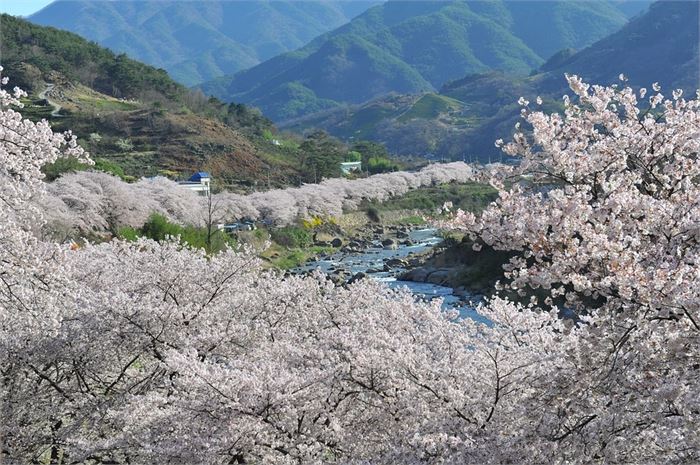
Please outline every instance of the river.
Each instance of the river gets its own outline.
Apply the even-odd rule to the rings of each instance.
[[[418,298],[429,300],[437,298],[442,299],[443,308],[457,310],[462,318],[467,317],[483,322],[488,321],[477,313],[473,306],[481,300],[476,296],[456,296],[452,288],[429,283],[406,281],[396,279],[407,269],[400,266],[392,267],[387,271],[385,264],[393,259],[408,259],[417,254],[428,252],[442,241],[436,229],[417,229],[409,232],[408,238],[414,244],[410,245],[398,245],[394,248],[385,248],[377,241],[369,247],[359,252],[337,252],[329,256],[308,263],[295,271],[302,272],[319,269],[328,274],[342,270],[353,277],[358,273],[364,273],[370,278],[384,283],[393,288],[405,287]]]

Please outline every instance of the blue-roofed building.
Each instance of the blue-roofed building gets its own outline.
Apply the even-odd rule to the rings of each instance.
[[[200,171],[191,176],[187,181],[182,181],[178,183],[180,185],[184,187],[199,193],[201,195],[209,196],[210,192],[211,175],[206,172]]]
[[[206,172],[200,171],[191,176],[189,179],[190,182],[202,182],[204,181],[209,182],[211,178],[210,174]]]

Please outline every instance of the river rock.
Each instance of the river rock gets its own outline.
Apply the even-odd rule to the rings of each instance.
[[[471,294],[464,286],[460,286],[453,289],[453,293],[454,295],[462,298],[471,296]]]
[[[328,275],[328,279],[330,279],[333,283],[337,285],[341,285],[344,284],[345,280],[345,275],[343,274],[335,275],[337,274],[330,274],[332,275]]]
[[[382,246],[386,247],[393,246],[395,245],[395,241],[392,239],[388,238],[381,241]]]
[[[334,238],[330,243],[331,246],[335,248],[340,248],[343,244],[341,239],[339,238]]]
[[[401,230],[400,230],[396,232],[396,237],[400,239],[408,238],[409,236],[408,232]]]
[[[397,268],[395,267],[400,267],[404,268],[408,266],[408,264],[405,260],[398,258],[390,258],[392,259],[388,259],[385,263],[385,266]]]
[[[332,240],[333,240],[335,236],[326,232],[320,231],[316,231],[313,236],[313,240],[316,242],[324,242],[330,244]]]
[[[417,282],[425,282],[429,272],[434,271],[434,269],[416,268],[403,274],[400,278],[401,280]]]
[[[363,272],[359,272],[354,275],[348,280],[347,284],[352,284],[362,279],[367,277],[367,274]]]
[[[453,270],[447,269],[438,269],[428,274],[426,278],[426,282],[439,285],[446,284],[449,280]]]

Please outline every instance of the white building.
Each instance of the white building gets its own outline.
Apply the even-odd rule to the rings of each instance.
[[[362,164],[361,161],[355,161],[351,162],[341,162],[340,165],[341,170],[343,174],[348,174],[354,171],[357,172],[361,172],[362,168]]]
[[[207,196],[210,195],[210,187],[211,177],[209,173],[205,172],[197,172],[186,181],[182,181],[177,184],[181,185],[181,186],[199,193],[201,195]]]

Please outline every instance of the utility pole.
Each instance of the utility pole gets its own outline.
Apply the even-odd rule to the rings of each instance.
[[[206,243],[208,252],[211,252],[211,244],[213,224],[213,207],[212,203],[211,186],[206,190],[207,204],[207,234]]]

